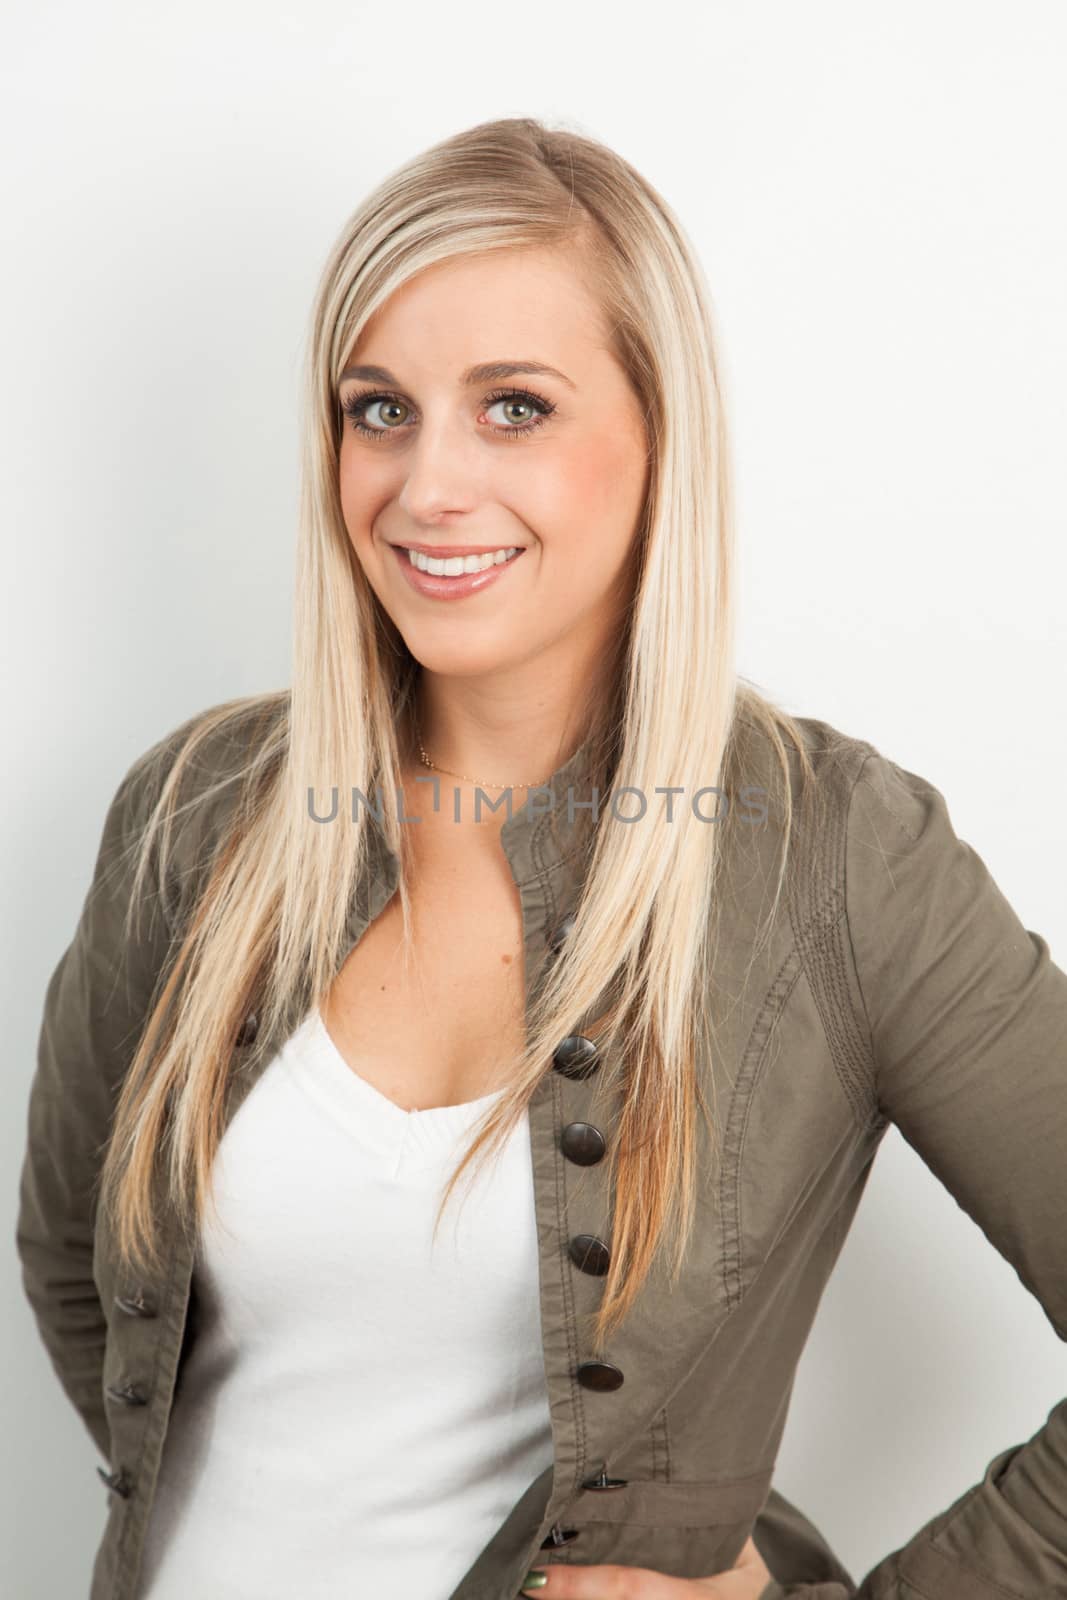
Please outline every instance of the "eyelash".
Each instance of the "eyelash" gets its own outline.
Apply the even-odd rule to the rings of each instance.
[[[552,416],[556,408],[553,403],[527,390],[499,389],[484,397],[482,405],[489,406],[504,400],[514,399],[533,405],[539,413],[528,423],[507,427],[490,424],[490,430],[507,438],[527,439]],[[379,391],[357,391],[347,396],[341,403],[341,409],[356,431],[366,437],[377,440],[402,430],[377,428],[366,425],[363,420],[364,412],[370,404],[380,401],[397,401],[402,404],[408,404],[401,395]]]

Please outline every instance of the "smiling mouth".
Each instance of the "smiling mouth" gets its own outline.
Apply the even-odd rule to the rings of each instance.
[[[506,564],[522,553],[524,547],[503,547],[495,551],[443,557],[432,557],[414,548],[397,545],[397,549],[402,552],[416,569],[429,575],[439,577],[454,577],[479,573],[494,567]]]

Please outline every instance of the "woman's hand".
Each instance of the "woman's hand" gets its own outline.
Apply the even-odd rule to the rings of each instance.
[[[734,1566],[724,1572],[702,1579],[683,1579],[666,1576],[647,1569],[615,1565],[582,1565],[557,1564],[535,1569],[527,1576],[537,1582],[522,1585],[521,1595],[536,1594],[551,1600],[757,1600],[773,1578],[749,1536]]]

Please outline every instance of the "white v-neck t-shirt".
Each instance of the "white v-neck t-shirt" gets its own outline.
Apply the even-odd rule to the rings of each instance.
[[[541,1341],[538,1252],[527,1116],[471,1187],[468,1169],[452,1194],[431,1249],[431,1232],[442,1189],[476,1123],[497,1093],[457,1106],[407,1112],[350,1069],[315,1009],[265,1067],[224,1131],[214,1169],[217,1220],[208,1209],[193,1269],[201,1320],[179,1377],[144,1546],[137,1600],[186,1600],[199,1593],[221,1600],[358,1600],[382,1595],[445,1600],[532,1482],[552,1463],[553,1452]]]

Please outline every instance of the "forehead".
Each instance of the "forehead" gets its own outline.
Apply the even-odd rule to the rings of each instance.
[[[507,249],[447,261],[428,268],[400,287],[366,324],[347,360],[378,361],[395,366],[400,361],[460,368],[478,360],[528,358],[566,367],[565,351],[573,361],[584,352],[589,359],[600,343],[599,307],[573,252],[560,249]]]

